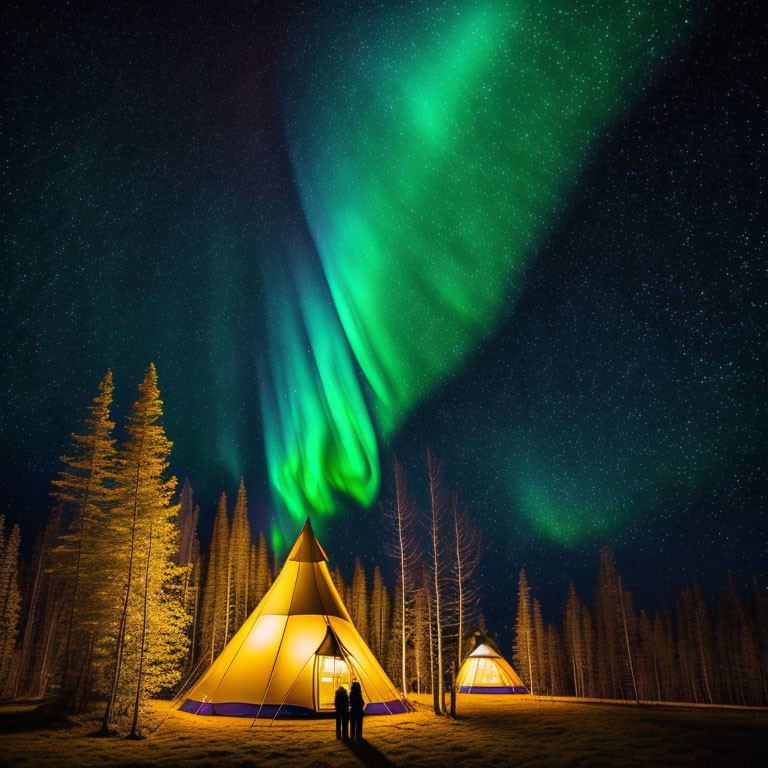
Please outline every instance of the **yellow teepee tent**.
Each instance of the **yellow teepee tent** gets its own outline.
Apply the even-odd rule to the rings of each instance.
[[[409,703],[403,700],[355,628],[329,575],[325,556],[308,519],[274,584],[199,682],[192,688],[180,710],[194,714],[263,717],[286,717],[311,716],[333,711],[334,694],[339,685],[349,687],[354,680],[359,680],[366,704],[366,714],[395,714],[411,710]]]
[[[471,643],[473,648],[466,657],[456,677],[456,685],[458,693],[481,694],[525,694],[529,692],[511,666],[502,656],[492,641],[480,632],[476,632],[472,637]]]

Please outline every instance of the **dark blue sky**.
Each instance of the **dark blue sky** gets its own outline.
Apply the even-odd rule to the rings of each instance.
[[[704,8],[691,40],[668,57],[640,99],[606,132],[532,257],[523,286],[489,339],[413,413],[383,454],[384,504],[389,497],[391,454],[397,452],[422,503],[426,444],[443,458],[446,484],[467,502],[486,543],[483,567],[486,612],[502,630],[511,615],[516,570],[525,566],[534,592],[549,613],[559,610],[570,578],[589,595],[601,545],[613,546],[626,585],[653,608],[688,580],[699,577],[712,595],[729,568],[743,585],[753,573],[765,579],[768,418],[765,387],[768,304],[765,211],[765,38],[756,4],[735,2]],[[264,276],[286,252],[280,246],[305,228],[285,145],[283,103],[293,97],[278,73],[294,42],[316,33],[312,15],[287,6],[279,12],[239,3],[203,6],[121,4],[76,11],[69,6],[15,3],[6,15],[9,74],[5,81],[0,362],[6,399],[0,417],[1,509],[29,535],[47,512],[49,480],[106,368],[114,371],[120,420],[150,359],[157,365],[176,475],[191,478],[202,506],[201,533],[209,532],[216,498],[223,489],[234,495],[240,473],[248,483],[254,528],[266,527],[271,516],[259,404],[259,361],[264,339]],[[369,564],[381,561],[381,519],[376,508],[337,517],[326,532],[326,548],[348,571],[357,553]],[[559,540],[545,529],[549,508],[573,520],[609,519],[577,540]]]

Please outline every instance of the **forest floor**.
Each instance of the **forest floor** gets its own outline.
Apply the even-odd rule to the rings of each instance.
[[[95,723],[77,718],[53,724],[18,721],[20,707],[0,707],[0,766],[47,768],[57,766],[214,766],[224,768],[242,766],[308,768],[404,767],[477,768],[484,766],[599,767],[628,766],[748,766],[754,768],[768,765],[768,711],[729,710],[600,704],[561,700],[459,695],[456,720],[433,716],[427,696],[416,697],[417,711],[406,715],[367,717],[364,726],[366,741],[358,746],[335,741],[333,720],[257,722],[251,729],[251,719],[199,717],[175,711],[151,734],[168,710],[168,703],[156,701],[146,716],[146,740],[89,737]]]

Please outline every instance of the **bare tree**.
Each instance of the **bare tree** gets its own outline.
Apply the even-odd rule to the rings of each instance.
[[[410,611],[414,587],[415,569],[420,557],[415,531],[415,509],[407,494],[406,478],[399,464],[396,460],[394,466],[396,496],[394,509],[383,512],[389,522],[392,533],[393,544],[390,548],[389,555],[395,559],[401,588],[397,604],[391,609],[399,615],[401,671],[401,688],[403,695],[407,697],[407,678],[406,663],[407,643],[410,632]]]
[[[481,539],[479,532],[472,526],[466,507],[460,506],[454,495],[452,506],[452,577],[454,584],[456,617],[457,623],[457,655],[459,667],[464,658],[462,644],[465,627],[477,608],[479,596],[479,588],[472,578],[479,563]]]
[[[444,514],[440,482],[441,481],[439,464],[428,449],[427,454],[431,514],[429,520],[429,530],[431,551],[432,583],[434,607],[437,672],[437,679],[433,694],[435,714],[445,714],[444,696],[445,692],[443,649],[443,619],[441,601],[441,592],[443,561],[442,527]]]

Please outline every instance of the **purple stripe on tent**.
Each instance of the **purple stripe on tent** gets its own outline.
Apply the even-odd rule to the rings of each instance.
[[[376,715],[399,714],[414,711],[413,707],[408,701],[395,700],[385,702],[372,702],[366,705],[365,712],[366,715]]]
[[[459,686],[458,693],[483,694],[529,694],[528,689],[524,686]]]
[[[319,713],[309,708],[293,705],[265,705],[261,707],[257,704],[236,702],[213,703],[207,702],[203,703],[188,698],[180,708],[184,712],[206,716],[254,717],[271,719],[275,717],[282,718],[322,717],[325,713]]]
[[[287,704],[280,706],[271,704],[260,707],[258,704],[233,702],[217,703],[203,702],[187,699],[180,707],[180,711],[204,716],[255,717],[269,719],[276,717],[289,719],[294,718],[311,718],[334,717],[334,711],[319,712],[305,707]],[[410,702],[394,701],[370,703],[366,706],[365,714],[372,715],[400,714],[414,710]]]

